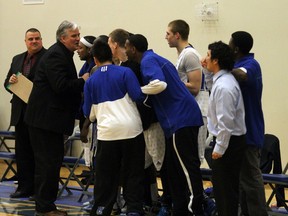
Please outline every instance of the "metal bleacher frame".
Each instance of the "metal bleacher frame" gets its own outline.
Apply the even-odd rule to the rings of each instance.
[[[77,201],[81,202],[84,195],[86,195],[90,198],[93,194],[90,192],[88,192],[88,187],[90,182],[88,182],[88,186],[83,184],[81,181],[81,177],[75,174],[76,167],[83,166],[87,167],[83,158],[84,153],[84,149],[82,149],[78,157],[72,156],[64,156],[63,162],[62,163],[63,167],[67,169],[69,173],[70,174],[66,177],[61,177],[60,180],[60,186],[61,186],[58,192],[58,199],[62,196],[64,191],[66,190],[68,194],[72,195],[72,190],[81,191],[81,193],[80,197]],[[71,146],[73,146],[73,142],[76,141],[80,141],[80,132],[77,131],[65,141],[64,145],[68,143],[69,142],[71,142]],[[80,187],[72,187],[68,185],[70,181],[76,181],[79,186]]]
[[[288,161],[284,169],[283,170],[282,174],[262,174],[264,183],[269,185],[269,186],[272,190],[272,191],[266,203],[266,204],[269,209],[269,214],[272,215],[288,215],[288,206],[287,204],[288,200],[285,200],[285,197],[282,196],[277,189],[276,185],[280,185],[287,189],[288,185],[288,177],[287,173],[288,169]],[[269,207],[272,200],[274,196],[276,196],[277,195],[279,199],[280,198],[283,204],[285,209],[281,210],[281,211],[276,208],[277,209],[271,208]],[[286,213],[285,211],[286,209]]]
[[[11,126],[9,126],[7,130],[0,130],[0,150],[3,146],[5,148],[7,152],[11,152],[11,149],[15,149],[15,147],[9,147],[6,142],[8,140],[15,140],[15,131],[13,131],[11,130]]]
[[[7,130],[0,130],[0,149],[5,148],[3,152],[3,150],[0,151],[0,160],[4,161],[4,162],[7,166],[7,167],[4,172],[0,179],[1,184],[6,178],[10,170],[11,171],[12,171],[14,175],[17,175],[17,172],[13,165],[16,161],[16,159],[15,152],[10,151],[15,148],[13,147],[9,147],[6,142],[8,140],[15,140],[15,131],[11,131],[10,129],[11,127],[9,126]]]

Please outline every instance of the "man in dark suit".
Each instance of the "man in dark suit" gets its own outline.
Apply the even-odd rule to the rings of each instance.
[[[28,126],[24,123],[23,119],[25,112],[27,104],[16,95],[14,93],[11,102],[11,118],[10,125],[15,127],[16,136],[15,139],[15,147],[17,167],[18,186],[15,192],[10,195],[11,198],[15,198],[28,197],[34,194],[34,157],[32,153],[32,149],[28,132]],[[8,92],[12,93],[7,87],[9,84],[12,85],[17,82],[17,78],[16,73],[21,71],[29,80],[33,81],[35,73],[36,68],[41,58],[47,49],[43,48],[41,34],[36,28],[31,28],[26,31],[25,36],[25,42],[27,49],[27,51],[17,55],[12,59],[12,62],[6,78],[4,84],[5,87]]]
[[[28,103],[25,117],[25,121],[28,125],[31,143],[35,159],[35,184],[36,216],[60,216],[67,215],[67,212],[58,210],[54,203],[57,197],[60,170],[64,154],[64,135],[71,135],[73,131],[76,114],[80,105],[81,95],[85,81],[89,76],[88,72],[78,79],[77,73],[73,59],[74,52],[78,47],[80,36],[78,24],[68,21],[63,21],[56,32],[57,42],[51,46],[41,60],[35,76],[33,88]]]

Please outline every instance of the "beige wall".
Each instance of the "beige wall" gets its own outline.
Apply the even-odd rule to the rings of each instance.
[[[44,5],[23,5],[21,0],[0,0],[0,78],[3,84],[13,56],[25,50],[24,33],[29,27],[36,27],[42,32],[43,42],[47,49],[55,40],[55,33],[58,26],[64,19],[76,21],[81,27],[81,35],[91,34],[96,36],[102,34],[108,34],[115,28],[124,28],[134,33],[140,33],[146,36],[149,42],[149,47],[154,49],[159,54],[174,62],[177,58],[175,49],[169,48],[164,38],[166,27],[169,21],[180,18],[186,20],[191,26],[190,41],[202,55],[206,54],[208,44],[217,40],[221,40],[228,43],[231,33],[238,30],[247,30],[253,35],[255,41],[253,50],[262,67],[264,87],[263,98],[263,107],[266,124],[266,133],[272,133],[278,136],[281,142],[282,163],[288,162],[288,139],[286,130],[288,117],[285,113],[288,107],[288,101],[286,97],[288,76],[287,78],[286,66],[288,46],[288,25],[287,12],[288,4],[287,0],[274,1],[266,0],[259,1],[251,0],[238,1],[234,0],[219,0],[219,20],[215,22],[203,22],[196,16],[195,5],[209,1],[189,0],[147,0],[141,1],[135,0],[46,0]],[[11,95],[5,91],[1,83],[0,93],[1,97],[0,104],[0,129],[5,129],[9,124]],[[79,70],[82,64],[76,53],[75,58],[76,65]]]

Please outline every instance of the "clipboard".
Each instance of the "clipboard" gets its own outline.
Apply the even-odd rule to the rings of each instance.
[[[11,91],[26,103],[28,103],[28,101],[31,91],[32,91],[33,83],[28,79],[20,72],[17,72],[16,75],[18,79],[18,83],[17,81],[16,83],[7,85],[7,89],[8,89]]]

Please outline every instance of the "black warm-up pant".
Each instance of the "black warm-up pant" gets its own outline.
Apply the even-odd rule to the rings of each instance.
[[[127,207],[127,212],[137,212],[143,215],[143,204],[144,188],[143,184],[144,174],[145,148],[145,141],[142,133],[134,138],[122,140],[106,141],[98,140],[95,162],[95,172],[94,195],[94,205],[90,214],[91,215],[101,215],[110,216],[117,194],[120,183],[119,181],[121,175],[121,181],[123,189],[123,194]]]
[[[192,208],[194,215],[203,215],[203,210],[202,206],[203,202],[203,186],[201,173],[200,168],[200,162],[198,152],[198,135],[199,127],[187,127],[179,129],[175,132],[171,138],[167,139],[166,149],[165,160],[167,167],[167,175],[173,206],[173,216],[184,216],[192,214],[188,210],[188,206],[190,199],[190,192],[194,193],[193,194],[193,199]]]

